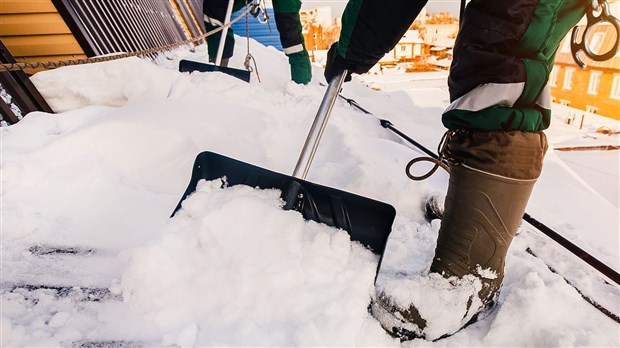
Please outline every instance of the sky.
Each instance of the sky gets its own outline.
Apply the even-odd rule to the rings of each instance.
[[[32,112],[16,125],[0,128],[2,150],[0,256],[0,347],[71,347],[339,346],[408,347],[425,346],[599,347],[620,345],[619,325],[584,300],[573,286],[618,316],[620,312],[620,288],[605,282],[600,274],[524,222],[510,249],[499,306],[484,319],[437,343],[419,339],[402,343],[388,336],[366,309],[375,292],[374,279],[379,257],[355,242],[342,230],[303,219],[299,212],[282,210],[278,190],[261,190],[241,185],[222,189],[220,180],[200,183],[173,219],[169,216],[186,189],[197,153],[208,151],[290,175],[325,91],[320,65],[312,66],[314,78],[307,86],[291,82],[288,61],[284,53],[249,40],[261,82],[253,74],[250,84],[221,73],[178,73],[179,58],[207,62],[206,47],[170,52],[155,62],[135,58],[56,69],[36,74],[31,80],[57,113]],[[423,298],[427,307],[441,309],[432,322],[436,333],[458,330],[466,305],[441,279],[426,276],[433,254],[440,221],[425,221],[422,202],[432,193],[445,194],[448,174],[441,172],[422,182],[411,182],[405,174],[405,165],[420,152],[380,125],[379,118],[390,120],[398,129],[433,150],[444,132],[439,118],[448,103],[447,72],[416,74],[388,71],[382,75],[355,77],[341,91],[375,115],[366,115],[339,99],[335,104],[306,180],[390,204],[397,210],[377,281],[386,290],[399,291],[403,304]],[[602,191],[618,191],[618,155],[611,151],[554,151],[556,147],[619,144],[620,135],[606,136],[593,131],[602,124],[619,131],[620,122],[594,115],[586,119],[583,130],[564,123],[561,109],[557,110],[548,133],[551,147],[527,211],[614,269],[619,270],[618,201],[609,201]],[[232,56],[229,67],[242,67],[245,55]],[[236,40],[236,52],[245,52],[246,40]]]

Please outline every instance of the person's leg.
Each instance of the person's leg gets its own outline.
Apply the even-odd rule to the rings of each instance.
[[[480,313],[491,308],[495,304],[504,275],[504,263],[509,246],[518,228],[531,192],[541,171],[544,154],[547,148],[546,138],[543,132],[501,131],[460,131],[449,131],[443,154],[450,163],[450,177],[434,257],[431,264],[429,279],[422,279],[417,283],[397,287],[391,279],[385,282],[379,277],[376,285],[377,295],[371,307],[373,313],[387,331],[404,340],[420,337],[433,340],[452,333],[478,318]],[[405,287],[422,294],[410,296],[414,299],[409,303],[398,300],[404,296],[398,293]],[[450,313],[436,313],[443,310]]]
[[[450,162],[450,179],[434,257],[429,271],[448,277],[454,276],[460,278],[467,275],[474,275],[480,279],[482,287],[478,294],[482,304],[482,308],[471,308],[476,312],[493,304],[504,277],[504,264],[508,248],[519,226],[535,182],[541,172],[543,159],[547,146],[546,138],[543,132],[501,131],[484,132],[474,131],[455,131],[448,137],[445,153]]]
[[[586,4],[580,0],[517,0],[513,1],[473,0],[468,4],[454,50],[454,58],[449,77],[451,104],[442,116],[443,123],[449,129],[442,155],[450,162],[450,179],[434,257],[430,269],[430,275],[439,274],[455,286],[462,279],[470,280],[469,296],[459,298],[465,303],[453,303],[454,310],[461,317],[448,324],[425,308],[423,303],[402,303],[403,296],[388,286],[377,284],[377,296],[371,309],[386,330],[402,338],[424,337],[434,339],[457,331],[495,303],[504,275],[504,263],[509,246],[518,228],[534,184],[540,173],[547,144],[543,131],[550,125],[550,104],[546,84],[552,66],[554,53],[565,34],[584,14]]]
[[[230,0],[204,0],[203,5],[204,23],[207,32],[222,27],[224,24],[228,4]],[[229,58],[233,56],[234,50],[234,34],[232,28],[228,29],[225,39],[225,45],[220,66],[227,66]],[[215,62],[220,42],[222,32],[220,31],[207,37],[207,48],[210,62]],[[234,7],[238,7],[237,2]]]
[[[542,161],[547,145],[543,130],[549,126],[551,112],[549,102],[547,84],[555,53],[562,39],[584,14],[586,6],[579,0],[493,2],[477,0],[471,2],[455,53],[459,56],[451,72],[450,82],[452,98],[460,94],[460,105],[473,105],[480,100],[485,100],[490,91],[479,93],[487,83],[503,91],[518,87],[519,94],[509,91],[499,97],[502,101],[469,110],[468,131],[455,131],[447,142],[446,155],[451,161],[450,183],[435,256],[430,271],[445,275],[461,277],[473,273],[482,279],[483,287],[478,294],[484,305],[490,305],[498,293],[504,276],[504,264],[509,245],[518,228],[534,184],[542,169]],[[493,279],[484,278],[479,271],[489,269],[496,275]],[[453,108],[444,115],[444,121],[450,124],[451,112],[459,113],[457,108]],[[476,67],[477,73],[473,74],[464,65],[464,61]],[[488,39],[490,30],[499,31],[493,39]],[[490,63],[484,67],[484,57],[490,57]],[[489,17],[486,27],[480,19]],[[455,116],[461,123],[463,114]],[[492,98],[498,98],[496,89]],[[482,42],[489,45],[479,48]],[[507,20],[497,22],[498,17]]]

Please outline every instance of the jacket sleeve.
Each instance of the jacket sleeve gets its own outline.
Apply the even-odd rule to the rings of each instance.
[[[280,36],[280,39],[284,52],[288,58],[291,72],[291,79],[295,82],[301,84],[306,84],[310,82],[312,77],[312,69],[308,53],[305,46],[299,12],[301,5],[301,0],[273,0],[276,26]]]
[[[398,43],[427,2],[427,0],[349,0],[342,16],[342,29],[338,45],[338,55],[348,61],[371,67],[375,64]]]
[[[301,0],[273,0],[273,4],[275,15],[276,26],[279,33],[282,46],[286,55],[305,51],[304,39],[302,33],[302,26],[300,20],[299,12],[301,7]]]
[[[587,4],[584,0],[553,0],[547,1],[527,0],[498,1],[494,0],[470,0],[465,11],[461,29],[455,42],[453,59],[448,80],[451,104],[442,115],[443,124],[450,129],[470,129],[488,131],[500,130],[538,132],[549,127],[551,120],[551,97],[547,80],[552,69],[556,51],[565,35],[584,15]]]

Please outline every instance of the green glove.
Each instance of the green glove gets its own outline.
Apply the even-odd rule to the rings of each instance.
[[[293,81],[299,84],[306,84],[310,82],[312,77],[312,70],[310,62],[309,56],[306,50],[290,54],[288,56],[291,72],[291,77]]]

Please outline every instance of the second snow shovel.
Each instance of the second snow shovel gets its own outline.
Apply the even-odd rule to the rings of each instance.
[[[242,80],[246,82],[250,82],[251,72],[247,70],[238,69],[211,64],[186,60],[180,60],[179,65],[179,72],[192,72],[196,71],[201,72],[221,72],[226,74],[237,78]]]
[[[226,184],[230,186],[242,184],[263,189],[278,189],[285,204],[283,209],[299,211],[305,219],[311,220],[347,231],[353,241],[359,242],[377,254],[382,255],[395,217],[395,209],[391,205],[344,191],[312,183],[304,180],[307,174],[334,104],[347,72],[346,71],[333,78],[328,87],[306,140],[292,176],[285,175],[211,152],[202,152],[196,157],[190,182],[182,198],[172,215],[180,209],[184,199],[196,190],[197,183],[201,180],[212,180],[226,178]]]
[[[227,35],[234,5],[234,0],[229,0],[224,22],[225,25],[222,30],[217,53],[215,59],[214,64],[203,63],[186,60],[181,60],[179,64],[179,72],[191,72],[195,71],[204,72],[221,72],[240,79],[246,82],[250,82],[251,71],[222,66],[222,59]]]

